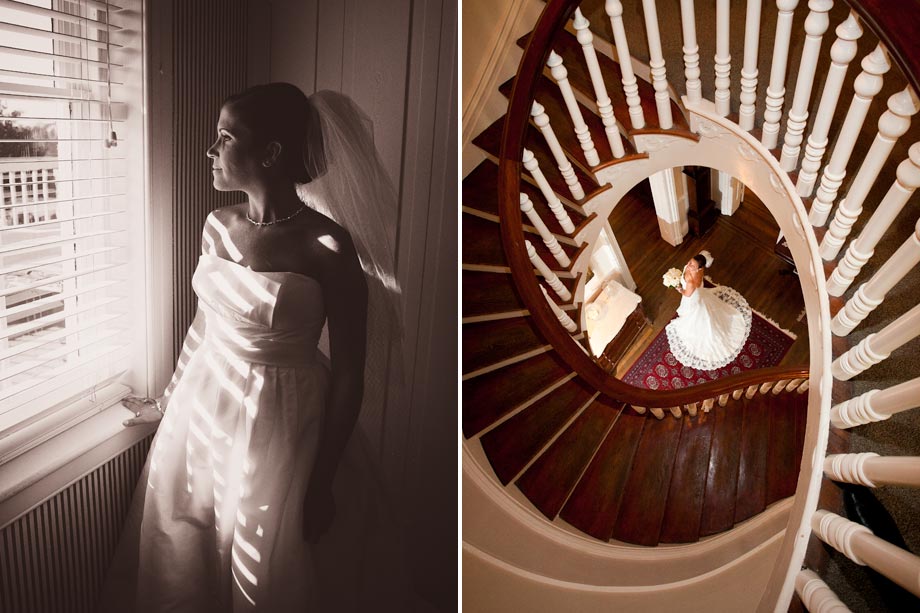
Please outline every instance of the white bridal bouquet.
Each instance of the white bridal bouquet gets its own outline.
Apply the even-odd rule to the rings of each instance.
[[[680,281],[682,276],[682,272],[676,268],[670,268],[662,277],[663,281],[663,285],[669,288],[676,288],[680,286]]]

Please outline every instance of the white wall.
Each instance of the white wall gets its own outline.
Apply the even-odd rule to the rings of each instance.
[[[386,413],[367,430],[381,433],[378,443],[385,473],[403,503],[402,516],[412,527],[411,550],[417,583],[442,609],[456,608],[456,435],[457,413],[456,383],[457,259],[457,122],[457,4],[450,0],[278,0],[249,2],[249,82],[288,81],[308,92],[331,88],[349,94],[373,120],[376,145],[400,195],[400,212],[397,226],[398,276],[404,292],[408,389],[404,400],[392,400]]]

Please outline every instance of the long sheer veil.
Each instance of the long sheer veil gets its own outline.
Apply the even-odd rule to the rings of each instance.
[[[309,125],[304,154],[304,163],[313,180],[297,187],[298,196],[308,206],[331,218],[348,231],[356,248],[368,284],[367,350],[362,420],[378,421],[384,410],[391,386],[403,384],[403,368],[401,291],[395,275],[395,261],[391,238],[395,234],[398,206],[396,191],[381,162],[374,143],[372,122],[348,96],[324,89],[309,97],[311,122],[318,122],[321,130]],[[321,133],[322,143],[317,142]]]

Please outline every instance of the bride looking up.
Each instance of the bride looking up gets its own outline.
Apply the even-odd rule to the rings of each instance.
[[[682,296],[677,312],[678,316],[665,327],[672,354],[682,365],[701,370],[712,370],[720,368],[732,362],[742,350],[751,328],[751,310],[745,299],[734,289],[723,286],[707,288],[703,285],[705,270],[711,266],[713,259],[709,251],[703,251],[689,260],[683,270],[678,289]]]

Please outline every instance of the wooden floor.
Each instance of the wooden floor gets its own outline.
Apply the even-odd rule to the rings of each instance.
[[[712,254],[715,262],[707,274],[716,283],[733,287],[745,297],[753,309],[798,337],[783,360],[781,365],[802,365],[808,363],[807,323],[804,317],[804,304],[798,276],[793,274],[790,266],[772,252],[779,229],[766,207],[748,191],[738,211],[732,216],[719,216],[714,228],[701,238],[688,235],[679,246],[673,247],[661,239],[656,215],[646,191],[638,186],[619,203],[610,218],[611,227],[635,281],[645,313],[652,325],[617,366],[617,375],[621,376],[675,314],[681,298],[679,293],[662,285],[660,276],[671,267],[681,268],[694,255],[707,248]]]

